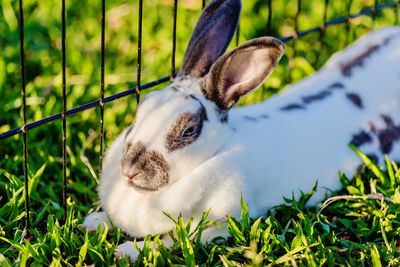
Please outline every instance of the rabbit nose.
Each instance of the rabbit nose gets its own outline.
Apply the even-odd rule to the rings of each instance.
[[[121,160],[121,171],[123,175],[130,179],[132,179],[140,173],[140,162],[143,162],[143,160],[145,156],[145,149],[144,145],[140,142],[138,142],[134,145],[130,144],[127,144],[125,148],[125,152]]]
[[[167,185],[169,180],[169,175],[168,173],[170,168],[163,155],[153,150],[147,150],[141,141],[134,144],[127,143],[124,154],[121,160],[121,174],[126,181],[128,186],[133,188],[138,191],[155,191]]]

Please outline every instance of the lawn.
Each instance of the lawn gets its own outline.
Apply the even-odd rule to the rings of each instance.
[[[400,172],[397,165],[387,160],[385,172],[365,158],[366,165],[353,177],[345,177],[337,170],[344,189],[332,195],[352,195],[357,197],[336,200],[321,211],[322,203],[312,208],[304,208],[305,203],[312,193],[304,193],[300,199],[282,199],[282,205],[266,212],[263,218],[248,218],[245,203],[241,218],[230,218],[229,231],[233,237],[204,244],[197,242],[200,233],[188,233],[185,223],[176,217],[177,233],[176,242],[172,249],[145,247],[140,256],[141,263],[157,265],[218,265],[233,266],[238,264],[317,265],[349,265],[398,266],[400,239]],[[110,265],[127,263],[112,256],[114,248],[130,238],[120,231],[88,233],[79,226],[88,212],[98,208],[97,186],[99,158],[99,109],[92,109],[70,117],[67,121],[68,185],[68,217],[65,224],[61,224],[62,149],[61,122],[57,121],[28,132],[29,191],[32,230],[28,236],[24,231],[24,217],[22,135],[17,135],[0,141],[0,262],[2,266],[24,265]],[[27,113],[29,123],[61,112],[61,1],[42,1],[24,0]],[[280,64],[263,88],[243,99],[240,106],[262,101],[282,89],[290,82],[295,82],[317,71],[332,53],[344,47],[369,30],[387,25],[393,25],[400,14],[391,7],[377,14],[376,18],[364,16],[350,21],[349,28],[342,24],[326,29],[321,50],[319,31],[297,39],[295,55],[291,41],[286,43],[287,51]],[[67,109],[73,108],[100,98],[100,35],[101,3],[97,0],[78,1],[71,0],[67,3]],[[106,26],[105,91],[106,96],[134,87],[136,83],[137,45],[137,1],[106,1]],[[1,0],[0,8],[0,133],[22,126],[18,34],[18,0]],[[142,84],[169,75],[171,63],[173,6],[173,0],[145,0],[143,12],[143,55]],[[105,148],[109,145],[122,130],[132,124],[135,114],[136,103],[133,95],[105,104]],[[244,2],[240,26],[240,43],[265,34],[268,14],[268,1],[254,0]],[[176,59],[179,66],[192,30],[201,10],[201,0],[180,0],[178,7],[177,48]],[[273,1],[272,36],[286,36],[292,34],[297,10],[297,0]],[[298,23],[299,31],[323,24],[324,0],[303,1]],[[375,5],[373,0],[348,0],[329,3],[327,21],[347,14],[347,6],[351,3],[351,13],[358,13],[362,8]],[[293,68],[289,70],[289,58],[293,58]],[[157,90],[166,85],[160,85],[150,90]],[[205,219],[203,227],[210,223]]]

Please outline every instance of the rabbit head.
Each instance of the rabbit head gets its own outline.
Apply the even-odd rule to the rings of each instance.
[[[238,102],[239,98],[251,92],[261,86],[276,66],[284,52],[284,45],[276,39],[269,37],[254,39],[243,44],[223,55],[235,32],[239,19],[241,4],[240,0],[213,0],[204,9],[195,28],[184,56],[182,67],[175,80],[171,85],[160,91],[152,92],[142,99],[138,107],[134,125],[128,130],[125,139],[124,152],[121,161],[121,173],[127,180],[128,184],[138,191],[157,191],[178,180],[194,170],[198,166],[218,153],[227,141],[232,130],[229,126],[228,117],[229,110]]]

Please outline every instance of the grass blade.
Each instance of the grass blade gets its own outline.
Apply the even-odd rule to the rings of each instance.
[[[364,162],[367,166],[374,174],[376,176],[379,178],[381,183],[384,184],[388,180],[387,178],[380,168],[377,167],[375,163],[374,163],[363,153],[355,146],[353,144],[349,144],[350,148],[355,151],[358,155]]]
[[[382,267],[381,261],[380,257],[379,252],[375,244],[374,243],[372,250],[371,248],[371,252],[372,266],[375,267]]]
[[[178,219],[178,223],[176,226],[176,230],[177,234],[183,253],[184,259],[186,266],[194,266],[196,265],[194,251],[185,226],[183,220],[181,216],[180,215]]]
[[[244,236],[239,228],[237,224],[240,224],[235,222],[235,219],[229,216],[228,223],[229,221],[228,227],[228,231],[237,241],[239,243],[243,245],[247,244],[246,243],[246,240]]]
[[[250,228],[250,220],[248,210],[248,208],[244,200],[242,194],[241,196],[241,207],[242,211],[241,212],[241,216],[242,230],[243,232],[249,230]]]

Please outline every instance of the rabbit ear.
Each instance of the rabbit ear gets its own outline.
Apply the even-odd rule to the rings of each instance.
[[[224,53],[234,34],[238,24],[241,7],[241,0],[212,0],[207,5],[203,11],[195,27],[184,56],[182,66],[178,76],[189,76],[197,78],[202,77],[207,74],[212,64]]]
[[[207,75],[203,80],[201,89],[205,97],[210,100],[215,102],[221,110],[227,110],[236,104],[241,97],[251,92],[261,86],[272,72],[278,63],[285,50],[284,44],[280,41],[271,37],[262,37],[246,42],[224,55],[215,62]]]

